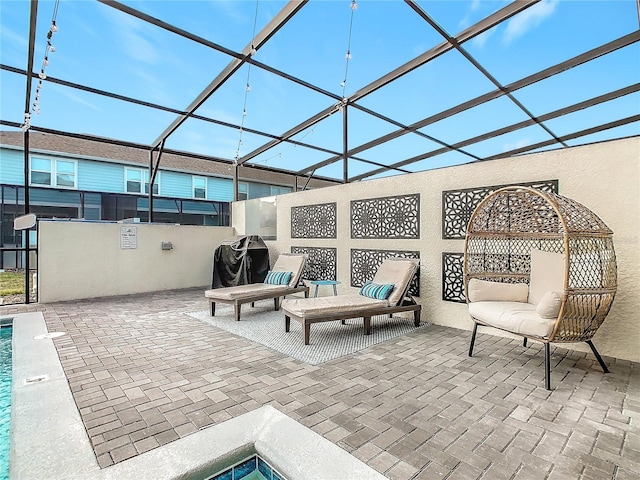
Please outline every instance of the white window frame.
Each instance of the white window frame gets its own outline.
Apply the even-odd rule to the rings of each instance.
[[[192,198],[195,199],[202,200],[206,200],[208,197],[208,178],[206,177],[193,175],[192,178]],[[196,196],[196,188],[200,189],[204,188],[204,197],[200,197]],[[200,180],[204,181],[204,187],[198,187],[197,188],[196,183],[199,179]]]
[[[149,183],[149,173],[148,169],[141,168],[125,167],[124,176],[124,193],[132,194],[137,195],[148,195]],[[140,189],[141,191],[137,192],[129,191],[128,189],[129,177],[129,172],[136,172],[140,173],[141,182]],[[154,195],[160,195],[161,172],[158,171],[154,185]]]
[[[71,159],[59,159],[40,156],[30,156],[29,175],[29,185],[36,187],[46,187],[62,189],[75,190],[78,188],[78,161]],[[58,185],[58,162],[61,162],[73,164],[73,185]],[[50,174],[49,184],[41,183],[34,183],[32,180],[32,173],[35,172],[46,172]],[[33,159],[50,161],[50,168],[48,171],[42,170],[34,170],[33,165]]]

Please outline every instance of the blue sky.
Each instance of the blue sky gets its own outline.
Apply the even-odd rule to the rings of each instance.
[[[231,60],[228,56],[170,33],[95,1],[60,1],[56,19],[59,30],[51,39],[57,51],[51,53],[45,75],[183,110]],[[444,39],[403,2],[360,0],[352,16],[349,0],[311,0],[253,58],[341,97],[351,22],[350,57],[344,91],[347,96],[440,43]],[[463,45],[503,86],[639,29],[636,0],[544,0]],[[336,101],[295,84],[259,68],[244,66],[195,113],[278,136]],[[407,125],[496,89],[494,85],[456,51],[451,51],[360,100],[358,104]],[[148,144],[152,143],[174,119],[173,114],[122,102],[44,81],[40,97],[40,115],[32,115],[32,125]],[[287,2],[277,1],[142,1],[123,2],[131,7],[237,52],[244,48]],[[537,116],[640,81],[640,47],[637,43],[513,93],[515,97]],[[421,132],[451,144],[526,119],[526,114],[507,98],[500,98],[424,127]],[[238,149],[241,157],[267,142],[268,138],[191,119],[166,141],[170,148],[233,159]],[[29,2],[24,0],[0,0],[0,62],[24,70],[27,57]],[[508,4],[504,1],[476,0],[472,1],[421,1],[417,3],[451,36],[458,33]],[[640,113],[640,94],[636,93],[549,122],[548,126],[559,136]],[[386,166],[441,147],[436,143],[415,135],[406,135],[357,155]],[[549,134],[537,125],[465,147],[466,152],[481,158],[549,139]],[[257,163],[296,171],[324,160],[332,155],[283,143],[255,158]],[[0,70],[0,117],[6,121],[22,122],[24,107],[25,77]],[[293,138],[338,152],[343,149],[343,117],[338,112]],[[349,148],[396,130],[396,126],[349,107]],[[40,0],[34,71],[40,70],[55,2]],[[470,161],[473,157],[454,152],[405,166],[411,171]],[[571,141],[570,145],[640,133],[637,122],[608,131]],[[349,176],[361,175],[376,167],[355,160],[349,162]],[[341,162],[318,170],[316,174],[342,178]]]

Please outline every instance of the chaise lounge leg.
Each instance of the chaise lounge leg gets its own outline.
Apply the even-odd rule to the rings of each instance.
[[[280,301],[279,303],[280,298],[279,297],[275,297],[274,300],[274,307],[275,311],[278,311],[280,307]]]
[[[476,337],[478,325],[477,323],[474,323],[474,328],[473,330],[469,348],[468,356],[472,357],[473,349]]]
[[[527,337],[524,337],[523,340],[523,347],[525,347],[526,349],[527,345],[527,339],[528,341]]]
[[[370,316],[368,317],[364,317],[364,334],[366,335],[370,335],[371,331],[371,318]]]
[[[304,343],[305,345],[309,345],[310,341],[310,324],[305,322],[304,325]]]
[[[414,325],[417,327],[419,327],[421,322],[420,318],[421,314],[421,310],[419,308],[418,310],[414,310]]]
[[[285,316],[285,332],[290,332],[290,326],[291,320],[289,316]]]
[[[551,379],[550,356],[550,343],[545,343],[545,386],[546,390],[551,390]]]
[[[591,340],[586,341],[586,342],[590,347],[601,367],[603,369],[604,373],[609,373],[609,371],[606,365],[600,355],[595,346],[592,342]]]
[[[241,309],[241,304],[236,304],[235,307],[235,317],[236,321],[240,321]]]
[[[212,318],[214,315],[215,317],[215,302],[211,301],[210,302],[210,308]]]

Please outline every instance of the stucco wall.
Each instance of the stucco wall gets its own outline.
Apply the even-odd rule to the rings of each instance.
[[[44,220],[39,222],[38,281],[39,301],[43,303],[58,301],[205,286],[210,285],[214,251],[221,241],[234,235],[233,227],[212,227],[151,224],[130,224]],[[121,227],[136,227],[136,249],[121,249]],[[161,250],[161,242],[172,242],[173,250]]]
[[[442,300],[442,252],[463,252],[463,240],[442,240],[442,191],[466,188],[559,179],[559,193],[574,199],[588,207],[601,217],[613,231],[618,265],[618,292],[609,316],[593,340],[601,354],[640,362],[640,325],[638,321],[640,309],[640,174],[640,137],[626,139],[493,161],[475,163],[429,171],[278,196],[278,239],[269,243],[272,255],[280,251],[289,252],[292,246],[337,247],[340,292],[356,290],[350,287],[350,248],[420,251],[422,267],[420,281],[420,302],[423,306],[423,321],[465,329],[472,328],[466,305]],[[420,240],[355,240],[350,238],[350,200],[363,199],[414,193],[420,193]],[[338,239],[291,239],[290,215],[292,206],[310,205],[337,201],[338,221]],[[239,207],[234,213],[234,221],[243,219]],[[589,351],[587,346],[572,344],[572,348]]]

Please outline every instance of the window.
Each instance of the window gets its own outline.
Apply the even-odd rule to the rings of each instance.
[[[193,176],[192,178],[193,194],[193,198],[200,199],[207,199],[207,178],[203,177],[199,177]]]
[[[238,199],[236,200],[247,200],[248,198],[248,183],[242,182],[238,182]]]
[[[58,160],[55,162],[56,168],[56,186],[63,187],[72,188],[76,187],[75,177],[76,179],[76,166],[75,162],[71,161],[66,161]]]
[[[31,158],[31,184],[44,185],[51,186],[52,173],[51,175],[52,169],[51,160],[47,159],[37,158]]]
[[[76,182],[77,162],[69,160],[60,160],[37,157],[31,157],[30,184],[32,185],[47,186],[73,189],[77,188]]]
[[[125,192],[129,193],[148,194],[149,192],[149,170],[129,168],[125,168]],[[153,194],[158,195],[160,190],[159,186],[160,182],[160,172],[158,172],[153,188]],[[144,181],[144,191],[142,191],[142,184]]]
[[[271,195],[278,195],[282,194],[289,193],[292,191],[291,187],[275,186],[271,186]]]

